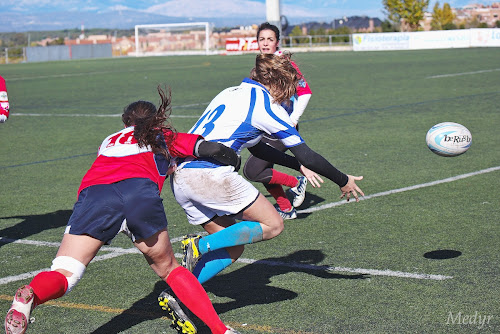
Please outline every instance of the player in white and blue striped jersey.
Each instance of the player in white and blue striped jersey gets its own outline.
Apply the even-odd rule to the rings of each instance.
[[[295,94],[296,86],[300,76],[290,62],[288,57],[261,54],[256,57],[256,65],[252,72],[250,79],[246,79],[238,86],[227,88],[215,97],[200,118],[189,132],[202,135],[207,141],[216,141],[234,149],[239,154],[243,148],[248,148],[255,156],[299,170],[302,165],[338,184],[342,193],[341,198],[346,197],[348,201],[352,195],[358,200],[358,193],[364,195],[362,191],[355,183],[363,178],[347,175],[339,171],[320,155],[309,148],[295,128],[288,114],[280,105]],[[188,236],[183,241],[184,254],[183,265],[192,271],[202,283],[214,276],[237,259],[243,253],[243,245],[273,238],[280,234],[284,227],[283,220],[272,204],[248,181],[238,174],[232,166],[223,166],[211,159],[201,159],[193,160],[189,159],[179,162],[171,182],[172,190],[176,199],[185,211],[189,222],[194,225],[201,225],[210,235],[204,237],[196,236]],[[273,149],[259,141],[265,133],[275,136],[294,154],[295,158]]]

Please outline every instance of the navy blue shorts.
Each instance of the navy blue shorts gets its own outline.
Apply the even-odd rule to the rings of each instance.
[[[66,233],[77,235],[89,235],[108,244],[119,232],[123,222],[126,218],[128,228],[136,240],[146,239],[161,230],[167,228],[167,221],[161,197],[159,195],[158,186],[151,180],[143,178],[133,178],[110,184],[94,185],[84,189],[80,192],[78,199],[74,206],[72,214],[68,222]]]

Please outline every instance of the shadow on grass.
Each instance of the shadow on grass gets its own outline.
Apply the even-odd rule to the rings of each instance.
[[[289,273],[304,273],[313,276],[326,279],[364,279],[369,277],[363,274],[339,274],[328,271],[329,266],[318,266],[316,264],[322,261],[325,257],[322,251],[318,250],[301,250],[285,256],[270,258],[258,261],[226,274],[220,274],[204,284],[206,290],[220,297],[226,297],[234,300],[226,303],[216,304],[215,306],[218,313],[224,313],[234,309],[257,304],[267,304],[294,299],[299,295],[296,292],[286,289],[270,286],[272,277],[282,275]]]
[[[456,250],[442,249],[440,250],[436,250],[428,252],[423,255],[426,258],[431,259],[435,259],[439,260],[455,258],[461,256],[462,252]]]
[[[306,209],[317,205],[321,203],[325,202],[325,199],[312,193],[308,192],[307,192],[303,203],[299,206],[301,207],[296,208],[297,210]]]
[[[152,292],[143,298],[137,301],[129,308],[89,334],[114,334],[123,332],[142,322],[161,318],[167,315],[167,313],[161,310],[157,300],[159,294],[169,286],[164,281],[159,281],[155,284]],[[170,320],[165,320],[165,329],[170,328]],[[173,334],[175,329],[170,329]]]
[[[220,297],[226,297],[232,301],[214,304],[217,313],[221,315],[231,310],[259,304],[270,304],[295,299],[299,294],[294,291],[269,285],[273,276],[299,272],[325,279],[364,279],[369,277],[363,274],[339,274],[328,271],[328,266],[318,266],[317,263],[321,262],[325,257],[321,250],[301,250],[285,256],[269,258],[258,261],[226,274],[220,274],[209,281],[203,284],[206,291]],[[162,281],[156,283],[152,292],[143,298],[137,301],[129,308],[95,330],[90,334],[113,334],[122,332],[144,321],[158,319],[168,314],[162,311],[157,302],[157,298],[161,291],[169,287]],[[200,334],[211,332],[198,318],[183,308],[196,325]],[[165,320],[165,330],[169,328],[170,322]]]
[[[45,230],[58,228],[66,225],[72,213],[72,210],[59,210],[55,212],[38,215],[20,216],[0,217],[2,219],[23,219],[23,221],[13,226],[5,228],[0,230],[0,237],[5,238],[0,240],[0,247],[5,244],[11,243],[19,239],[23,239],[41,232]]]

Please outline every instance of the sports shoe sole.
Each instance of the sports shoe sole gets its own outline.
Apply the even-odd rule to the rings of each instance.
[[[29,286],[23,286],[16,291],[12,305],[7,314],[5,320],[5,330],[6,334],[24,334],[27,329],[29,321],[29,316],[31,312],[34,296],[33,289]]]
[[[185,334],[197,334],[197,329],[196,327],[183,311],[179,304],[173,296],[164,291],[159,295],[158,300],[160,307],[168,313],[169,317],[172,321],[171,327],[175,329],[180,333]]]
[[[184,254],[181,265],[186,268],[191,272],[195,269],[196,265],[201,257],[201,255],[195,242],[196,239],[200,237],[199,235],[195,234],[187,234],[181,242]]]

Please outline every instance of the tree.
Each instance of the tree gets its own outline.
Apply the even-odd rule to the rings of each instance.
[[[429,0],[383,0],[384,7],[390,21],[391,21],[398,27],[400,31],[414,31],[418,30],[420,23],[424,18],[424,14],[429,4]]]
[[[452,11],[450,6],[448,3],[444,3],[442,10],[439,6],[439,2],[436,2],[433,11],[431,25],[432,30],[448,30],[455,29],[456,25],[453,23],[455,19],[455,15]]]
[[[398,31],[398,27],[392,22],[388,20],[384,20],[381,24],[382,33],[383,32],[396,32]]]
[[[47,43],[47,45],[64,45],[65,43],[63,38],[61,37],[60,37],[56,39],[51,42]]]
[[[295,36],[303,36],[303,33],[301,27],[298,25],[296,25],[289,34],[290,40],[293,44],[297,44],[306,43],[308,42],[308,38],[292,38]]]

